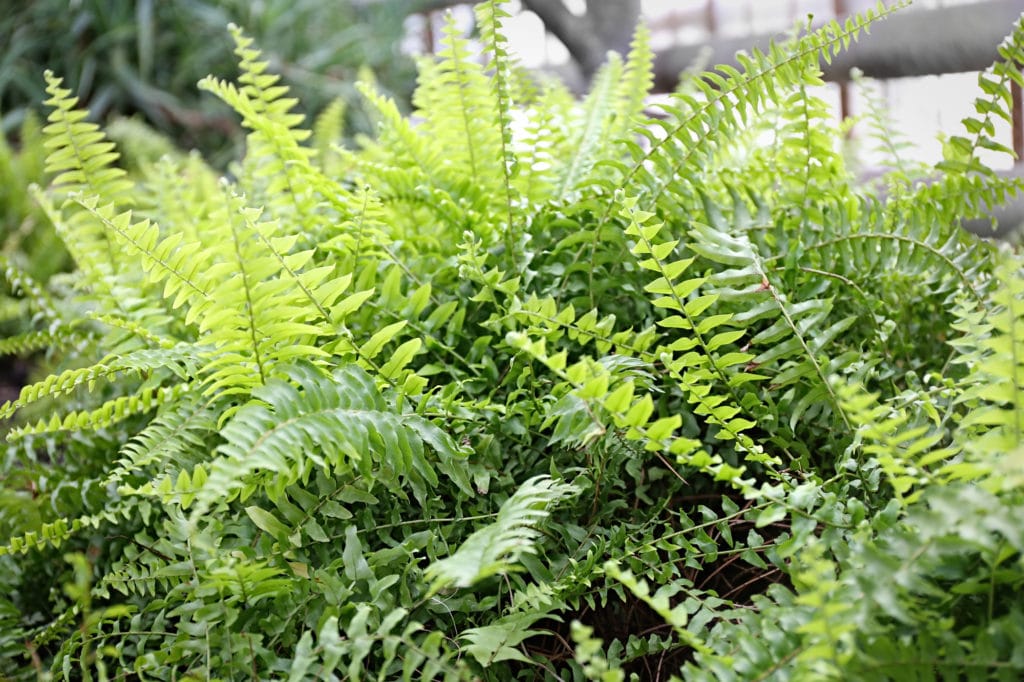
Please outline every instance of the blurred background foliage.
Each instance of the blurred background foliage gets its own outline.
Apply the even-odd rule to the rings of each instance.
[[[236,116],[216,98],[197,90],[197,81],[210,74],[228,78],[238,70],[226,26],[232,22],[244,27],[270,61],[272,70],[283,75],[310,127],[319,115],[351,137],[371,131],[373,124],[354,85],[358,79],[373,79],[378,88],[406,107],[415,83],[415,60],[400,49],[410,6],[405,0],[44,0],[13,0],[0,3],[0,176],[0,342],[39,326],[25,307],[27,292],[39,286],[50,288],[57,282],[52,276],[71,270],[72,263],[49,220],[30,195],[30,184],[47,184],[42,137],[45,93],[44,69],[58,73],[96,122],[103,124],[125,153],[120,163],[131,173],[138,172],[138,161],[195,148],[215,167],[222,168],[241,156],[244,133]],[[21,352],[0,360],[0,401],[10,399],[40,362],[42,348],[7,349]]]
[[[62,77],[97,121],[107,122],[115,115],[136,115],[184,149],[198,148],[213,164],[222,166],[236,156],[243,135],[235,118],[219,101],[196,90],[196,81],[210,73],[226,76],[237,70],[225,28],[231,21],[243,27],[270,59],[273,71],[283,74],[306,115],[312,118],[336,98],[346,102],[346,131],[353,133],[368,131],[370,123],[360,106],[354,84],[361,72],[371,71],[381,90],[406,103],[416,79],[413,60],[400,49],[408,3],[401,0],[178,0],[30,0],[8,4],[0,23],[0,121],[6,136],[15,138],[28,111],[39,111],[45,98],[42,72],[47,67]]]

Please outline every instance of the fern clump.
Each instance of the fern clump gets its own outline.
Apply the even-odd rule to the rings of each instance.
[[[1023,189],[980,164],[976,150],[996,148],[991,121],[1006,116],[1024,57],[1024,22],[1011,27],[998,64],[982,77],[977,110],[938,167],[912,174],[895,161],[884,192],[860,184],[817,91],[820,64],[894,10],[883,6],[687,80],[654,117],[644,110],[653,54],[641,27],[627,56],[612,57],[579,103],[555,82],[533,83],[508,54],[500,4],[477,7],[483,60],[449,20],[441,53],[422,62],[413,118],[367,82],[358,86],[381,124],[377,138],[340,147],[336,105],[309,130],[279,79],[241,28],[230,27],[241,69],[237,82],[210,76],[199,85],[232,107],[248,131],[247,156],[223,179],[197,158],[171,154],[121,171],[117,150],[52,73],[46,76],[52,112],[44,132],[52,181],[32,194],[75,260],[74,273],[40,283],[13,265],[6,269],[12,296],[33,315],[32,327],[0,344],[8,354],[49,348],[51,370],[0,407],[7,441],[0,501],[0,653],[5,677],[188,679],[927,679],[1017,679],[1024,673],[1022,487],[1022,265],[1019,255],[968,235],[958,224]]]

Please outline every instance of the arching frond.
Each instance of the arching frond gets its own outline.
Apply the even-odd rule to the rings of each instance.
[[[432,584],[432,593],[448,587],[469,587],[486,578],[513,570],[514,565],[523,554],[534,553],[533,543],[541,534],[537,527],[549,516],[549,508],[560,500],[578,491],[572,485],[558,482],[546,476],[538,476],[525,481],[501,507],[492,523],[473,533],[451,556],[433,563],[426,570],[426,577]]]
[[[216,503],[250,496],[257,486],[277,498],[291,483],[307,479],[314,469],[340,474],[354,471],[397,491],[401,483],[408,485],[421,500],[428,487],[437,486],[437,474],[426,448],[434,449],[442,459],[460,459],[459,450],[447,435],[419,416],[399,413],[389,406],[366,372],[350,364],[329,375],[308,365],[295,365],[280,369],[284,379],[273,379],[254,391],[254,400],[235,413],[221,431],[225,441],[204,477],[206,482],[189,493],[196,497],[195,519]],[[171,496],[172,488],[157,483],[141,489]]]

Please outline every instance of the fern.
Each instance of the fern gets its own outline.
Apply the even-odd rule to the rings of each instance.
[[[577,490],[569,484],[558,483],[547,477],[536,477],[523,483],[502,506],[493,523],[475,532],[449,557],[431,564],[424,575],[432,583],[431,592],[437,592],[448,587],[467,588],[484,579],[510,570],[521,555],[532,551],[532,544],[539,534],[536,526],[548,516],[547,507]]]
[[[49,421],[40,420],[36,425],[17,427],[7,433],[8,440],[46,433],[53,433],[59,431],[86,431],[105,427],[134,415],[147,412],[153,409],[159,404],[172,401],[183,391],[182,384],[167,387],[153,386],[145,388],[134,394],[120,397],[105,403],[99,408],[86,412],[73,412],[62,416],[54,414]]]
[[[477,6],[477,16],[488,54],[492,60],[492,74],[490,79],[494,89],[494,98],[501,137],[501,157],[504,170],[503,181],[507,214],[507,221],[504,228],[506,250],[511,256],[519,239],[515,231],[516,220],[515,207],[520,202],[515,195],[515,181],[519,168],[513,149],[511,82],[511,70],[510,59],[507,48],[507,40],[501,32],[501,20],[510,16],[493,0],[488,3]]]
[[[498,216],[509,212],[508,175],[514,171],[507,161],[509,149],[504,130],[508,123],[498,107],[504,106],[500,98],[507,97],[506,86],[498,86],[499,100],[494,99],[492,88],[480,64],[474,61],[469,53],[467,41],[461,37],[453,16],[448,15],[445,22],[439,60],[435,65],[424,61],[421,67],[420,83],[412,102],[424,119],[421,135],[452,142],[445,155],[457,170],[458,183],[454,188],[453,195],[466,201],[484,216],[483,225],[487,225],[491,234],[498,233]],[[500,46],[502,39],[492,30],[490,39],[493,45]],[[503,76],[502,56],[498,53],[498,79]]]
[[[179,394],[178,400],[164,408],[148,425],[121,448],[116,467],[112,469],[105,481],[108,485],[124,485],[119,491],[123,494],[135,494],[137,489],[128,484],[126,480],[148,479],[195,466],[196,458],[192,453],[203,446],[206,438],[216,430],[216,402],[202,400],[196,390]]]
[[[23,388],[16,400],[6,402],[0,409],[0,418],[7,418],[26,405],[51,397],[69,393],[81,386],[91,387],[99,380],[112,380],[119,376],[130,375],[141,377],[150,373],[165,370],[181,379],[187,379],[196,372],[196,359],[188,346],[177,346],[169,349],[152,349],[140,350],[78,369],[70,369]]]
[[[979,118],[969,117],[963,121],[965,131],[973,137],[951,136],[947,142],[945,158],[936,168],[955,174],[977,173],[991,176],[993,172],[978,161],[977,153],[980,148],[1015,156],[1013,151],[995,140],[994,119],[998,117],[1007,122],[1012,120],[1012,97],[1010,91],[1010,83],[1014,83],[1019,87],[1024,80],[1020,72],[1020,66],[1024,61],[1024,52],[1020,47],[1024,32],[1024,20],[1018,20],[1012,30],[998,50],[1000,58],[990,69],[978,76],[978,84],[984,95],[973,102]]]
[[[290,112],[298,101],[285,96],[289,88],[277,84],[281,76],[267,73],[268,63],[262,59],[260,52],[252,47],[252,39],[244,34],[238,26],[230,25],[229,29],[235,44],[235,52],[239,59],[241,74],[238,87],[212,77],[201,80],[198,88],[214,93],[242,115],[244,125],[254,131],[247,137],[250,150],[246,160],[250,172],[257,178],[269,180],[263,190],[267,196],[281,197],[267,208],[276,218],[291,214],[301,221],[315,219],[316,213],[313,209],[316,198],[303,179],[303,168],[310,164],[314,151],[302,145],[311,135],[310,131],[297,127],[303,120],[303,115]],[[287,209],[290,214],[277,214]]]
[[[997,307],[985,319],[987,324],[969,328],[982,355],[971,362],[972,376],[970,385],[960,400],[980,403],[960,424],[968,433],[978,430],[968,447],[975,457],[991,456],[997,453],[1013,453],[1018,450],[1024,436],[1024,415],[1019,393],[1021,384],[1018,380],[1021,370],[1020,356],[1022,345],[1019,307],[1022,291],[1021,286],[1020,265],[1016,258],[1006,257],[995,274],[1001,286],[993,296],[993,302]]]
[[[915,185],[893,175],[884,189],[856,184],[845,145],[817,94],[820,65],[904,3],[878,7],[689,80],[664,106],[646,110],[653,58],[647,31],[638,28],[628,55],[612,57],[580,103],[556,82],[532,82],[507,50],[505,7],[489,0],[476,8],[481,56],[449,15],[439,56],[423,59],[411,118],[363,76],[360,90],[380,128],[376,138],[341,139],[343,111],[329,107],[308,132],[283,81],[240,28],[230,27],[241,76],[200,84],[234,111],[248,132],[247,156],[223,178],[200,159],[148,142],[145,130],[119,129],[125,160],[52,75],[47,140],[54,183],[31,193],[75,257],[75,272],[44,277],[11,246],[1,262],[11,296],[2,304],[16,331],[0,342],[0,352],[33,356],[34,379],[0,409],[6,428],[0,506],[1,675],[107,679],[116,669],[147,678],[604,679],[1018,679],[1022,668],[1020,415],[1020,258],[961,232],[958,222],[1019,193],[1024,186],[986,170],[976,152],[997,147],[992,122],[1006,117],[1024,35],[1016,24],[961,136],[948,138],[946,160]]]
[[[129,205],[132,184],[125,176],[125,172],[113,165],[118,156],[97,124],[85,121],[86,113],[76,108],[77,98],[72,97],[70,91],[61,87],[62,80],[48,71],[45,75],[49,99],[46,103],[53,108],[43,132],[47,137],[45,145],[49,150],[46,167],[47,172],[57,173],[53,184],[63,187],[68,193],[83,192],[91,196],[102,196],[108,201]],[[99,228],[85,217],[76,217],[73,211],[67,221],[53,220],[60,235],[79,265],[94,284],[107,286],[111,275],[117,272],[118,264],[115,251]]]
[[[614,57],[600,69],[588,94],[581,106],[579,132],[571,141],[572,152],[568,162],[564,164],[559,182],[555,190],[555,196],[564,197],[581,182],[595,162],[603,141],[607,139],[606,129],[611,121],[612,103],[616,94],[615,86],[620,81],[622,74],[622,63],[620,58]]]
[[[319,165],[324,171],[329,173],[333,168],[333,164],[336,159],[332,146],[339,141],[343,131],[346,108],[346,101],[339,98],[332,101],[319,115],[316,119],[313,126],[313,145],[317,152]]]
[[[426,457],[425,444],[436,450],[444,459],[459,459],[457,447],[432,425],[417,417],[391,412],[367,374],[353,366],[339,369],[329,378],[309,366],[297,365],[281,371],[290,381],[273,380],[254,393],[255,401],[239,410],[221,431],[225,441],[207,472],[198,467],[190,478],[196,489],[173,490],[169,487],[178,484],[168,478],[143,487],[140,492],[154,492],[165,496],[195,495],[197,505],[192,518],[197,518],[215,502],[248,497],[256,484],[273,498],[279,497],[288,485],[308,478],[314,466],[337,474],[358,472],[394,489],[405,480],[420,500],[438,482],[435,468]],[[205,484],[195,484],[197,477],[205,478]]]
[[[636,123],[641,120],[645,104],[645,94],[651,91],[653,84],[653,68],[654,54],[650,44],[650,30],[641,22],[636,28],[626,60],[622,79],[618,88],[619,105],[615,108],[613,126],[609,132],[608,138],[616,142],[625,136]]]

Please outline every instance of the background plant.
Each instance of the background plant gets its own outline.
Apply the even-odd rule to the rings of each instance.
[[[358,147],[339,146],[330,125],[305,122],[249,36],[231,27],[241,73],[235,82],[208,77],[199,86],[232,107],[248,132],[245,158],[223,179],[196,157],[141,158],[132,176],[116,165],[118,154],[56,75],[47,74],[50,185],[32,194],[75,260],[74,276],[53,286],[19,290],[40,324],[65,349],[52,373],[0,408],[10,422],[2,497],[5,675],[103,678],[572,679],[1017,679],[1021,671],[1021,584],[1019,364],[1021,273],[1018,257],[964,233],[957,224],[1022,188],[982,167],[974,152],[991,147],[993,117],[1006,117],[1024,53],[1024,23],[1014,26],[997,65],[982,77],[977,109],[928,184],[893,173],[883,194],[853,183],[839,138],[815,92],[820,63],[895,9],[884,7],[742,59],[742,66],[689,79],[655,118],[644,112],[652,56],[642,28],[626,58],[612,57],[579,104],[557,84],[526,80],[506,50],[498,3],[478,6],[483,61],[449,20],[442,53],[422,66],[411,119],[369,82],[359,86],[381,132]]]
[[[14,132],[27,111],[35,111],[46,96],[39,75],[46,67],[60,73],[97,121],[135,114],[185,148],[200,148],[218,168],[236,156],[241,134],[234,119],[197,94],[195,83],[209,72],[226,73],[234,64],[229,45],[223,39],[224,26],[232,20],[246,26],[301,96],[303,111],[315,116],[335,100],[357,104],[358,97],[351,85],[362,67],[372,70],[381,86],[401,101],[407,101],[415,75],[412,59],[398,51],[407,9],[399,2],[356,3],[307,0],[300,2],[210,2],[203,0],[167,3],[149,0],[127,3],[42,1],[16,4],[0,20],[0,39],[6,45],[0,68],[0,110],[5,134]],[[358,106],[349,107],[348,130],[353,133],[373,129]]]

